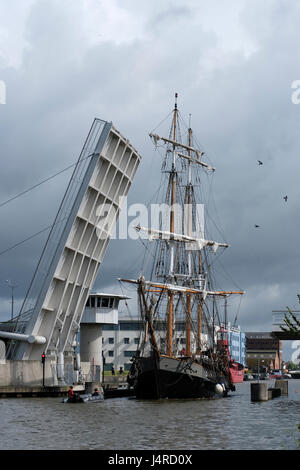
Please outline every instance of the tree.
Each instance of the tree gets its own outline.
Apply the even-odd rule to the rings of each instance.
[[[298,364],[291,362],[287,362],[286,365],[286,367],[289,371],[294,370],[298,370],[299,367]]]
[[[289,314],[285,314],[284,318],[284,322],[286,325],[286,327],[282,326],[280,326],[281,330],[285,332],[289,333],[292,338],[299,339],[300,335],[300,322],[292,311],[289,307],[287,307],[288,313]],[[300,296],[298,293],[297,295],[298,299],[298,300],[300,304]]]

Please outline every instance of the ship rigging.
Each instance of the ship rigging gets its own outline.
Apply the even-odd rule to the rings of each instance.
[[[154,133],[149,134],[156,147],[161,141],[165,151],[162,170],[167,179],[165,196],[163,202],[168,211],[160,217],[160,228],[135,226],[137,231],[147,235],[150,242],[155,241],[154,262],[151,271],[150,279],[146,280],[142,273],[138,279],[120,279],[120,281],[136,285],[137,289],[139,308],[144,327],[143,334],[129,374],[129,382],[134,388],[138,398],[189,398],[212,397],[218,394],[227,395],[228,391],[234,389],[229,370],[228,352],[224,346],[224,342],[216,341],[216,326],[220,321],[217,306],[217,299],[224,299],[233,294],[242,295],[243,291],[239,290],[233,291],[215,290],[210,268],[211,264],[210,256],[218,250],[229,248],[227,243],[210,240],[205,237],[204,217],[201,217],[202,202],[197,191],[201,185],[199,171],[214,172],[215,168],[203,160],[205,153],[194,146],[192,126],[189,125],[186,143],[182,143],[176,94],[171,126],[169,137],[162,137]],[[185,347],[178,343],[175,332],[179,324]],[[220,329],[222,335],[225,329]]]

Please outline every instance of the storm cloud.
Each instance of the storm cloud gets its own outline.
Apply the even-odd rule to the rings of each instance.
[[[179,93],[179,109],[186,121],[191,112],[193,129],[209,160],[216,168],[208,204],[214,227],[219,227],[209,235],[218,241],[226,240],[231,246],[215,265],[219,282],[225,289],[237,286],[245,291],[238,313],[238,322],[245,331],[271,331],[272,310],[298,306],[300,249],[298,238],[299,229],[300,107],[292,102],[292,82],[300,78],[300,54],[298,28],[300,17],[300,4],[278,0],[210,1],[191,0],[159,2],[77,0],[46,0],[5,2],[0,0],[0,79],[6,84],[6,105],[0,105],[0,203],[75,162],[94,117],[110,121],[131,141],[143,158],[128,198],[128,205],[136,202],[148,204],[156,190],[161,163],[147,135],[172,110],[175,91]],[[40,231],[52,223],[71,174],[70,170],[1,208],[0,252]],[[10,316],[10,290],[5,280],[12,279],[16,284],[16,308],[20,305],[27,289],[47,235],[43,233],[0,256],[0,313],[3,320]],[[142,243],[129,240],[111,240],[94,289],[121,292],[116,278],[138,275],[143,249]],[[232,321],[236,313],[236,301],[232,301]]]

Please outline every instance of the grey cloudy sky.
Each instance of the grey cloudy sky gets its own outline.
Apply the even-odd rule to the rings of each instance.
[[[213,180],[215,219],[231,246],[221,259],[219,273],[225,288],[232,287],[231,279],[246,292],[240,307],[238,322],[245,331],[270,331],[272,322],[271,310],[298,306],[300,245],[299,241],[300,106],[292,103],[292,82],[300,78],[300,56],[299,37],[300,3],[280,0],[211,0],[177,0],[141,2],[137,0],[9,0],[0,0],[0,79],[6,83],[6,105],[0,105],[0,203],[74,162],[77,158],[94,116],[110,121],[132,142],[143,158],[129,197],[129,203],[139,202],[148,203],[154,192],[160,165],[147,134],[172,110],[175,91],[179,93],[179,106],[182,116],[192,115],[194,131],[217,170]],[[71,173],[67,172],[0,209],[1,213],[0,252],[51,224]],[[10,317],[9,294],[5,280],[12,279],[18,284],[16,309],[26,292],[46,236],[42,235],[0,256],[0,310],[2,320]],[[135,260],[142,256],[142,245],[131,241],[112,240],[96,283],[100,290],[119,290],[116,277],[135,274]],[[265,163],[258,167],[257,159]],[[288,194],[287,204],[282,198]]]

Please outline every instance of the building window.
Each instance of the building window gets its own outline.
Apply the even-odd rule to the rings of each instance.
[[[124,351],[124,356],[127,357],[131,357],[135,355],[136,351]]]
[[[107,339],[109,340],[109,344],[114,344],[114,339],[115,338],[111,337]]]
[[[129,344],[130,342],[130,338],[124,338],[124,344]]]
[[[141,323],[133,321],[130,322],[120,321],[120,330],[141,330]]]
[[[101,303],[101,307],[106,308],[110,307],[109,306],[109,298],[105,297],[103,297]]]
[[[109,350],[108,353],[109,357],[113,357],[114,355],[114,351],[113,350]]]
[[[117,331],[119,329],[119,325],[117,324],[118,325],[112,324],[103,324],[102,327],[102,331]]]
[[[134,338],[134,342],[135,344],[139,344],[139,338]]]

